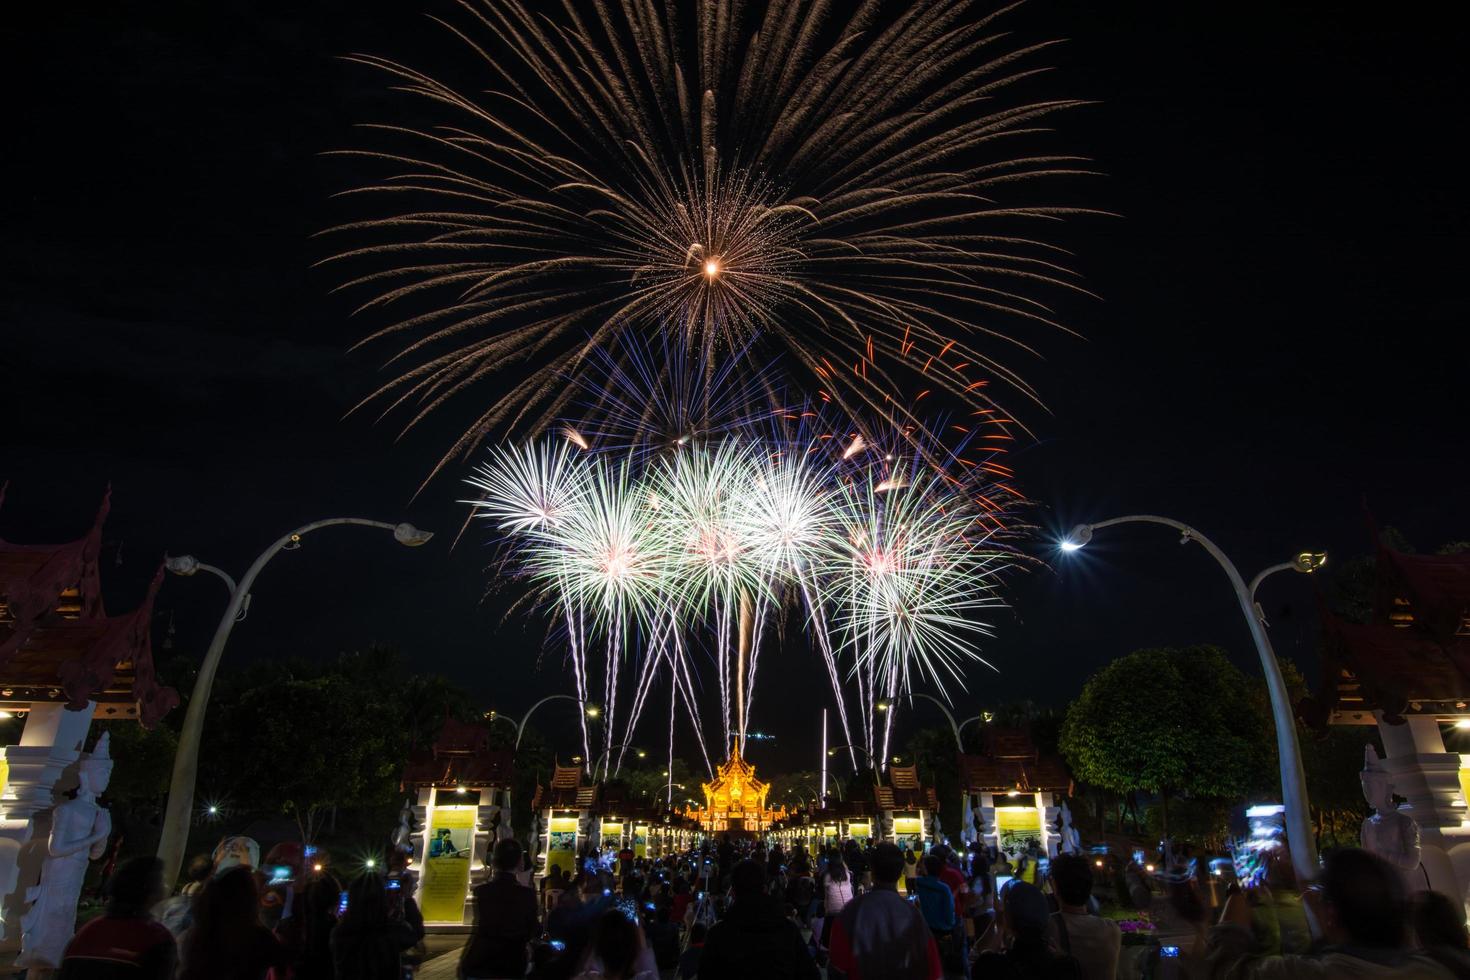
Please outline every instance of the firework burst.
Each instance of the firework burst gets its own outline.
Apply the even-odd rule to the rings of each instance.
[[[574,450],[562,439],[533,448],[497,451],[471,481],[483,495],[476,511],[508,537],[516,567],[540,585],[549,605],[565,619],[579,697],[595,684],[589,650],[603,648],[604,758],[631,740],[657,675],[666,674],[672,702],[682,698],[698,729],[697,686],[689,660],[703,636],[714,662],[725,746],[744,740],[763,633],[788,594],[803,605],[808,632],[827,669],[845,733],[849,730],[843,674],[855,679],[864,746],[886,758],[888,727],[874,719],[874,705],[920,685],[963,685],[966,665],[981,661],[975,647],[985,631],[981,615],[998,601],[994,588],[1007,562],[973,493],[972,481],[934,468],[927,454],[911,452],[906,460],[825,438],[792,442],[746,434],[661,455],[623,458]],[[631,703],[619,735],[617,700],[625,672],[631,676]]]
[[[409,426],[501,371],[520,372],[515,385],[499,385],[440,464],[471,449],[497,426],[535,431],[561,415],[576,395],[564,379],[578,375],[591,353],[623,330],[681,332],[701,357],[755,348],[785,355],[799,381],[846,411],[892,412],[901,384],[893,371],[927,370],[929,383],[971,403],[988,403],[991,380],[1036,397],[1003,351],[1028,350],[1033,329],[1059,327],[1043,296],[1077,285],[1061,250],[1038,230],[1075,210],[1035,196],[1036,182],[1080,171],[1079,159],[1047,152],[1036,137],[1071,100],[1029,102],[1013,95],[1048,44],[1014,46],[989,16],[963,0],[868,1],[839,11],[823,0],[769,0],[747,4],[678,0],[548,8],[515,0],[462,0],[460,18],[447,26],[482,79],[460,88],[382,57],[358,56],[419,102],[414,124],[375,127],[375,146],[351,153],[374,172],[356,193],[370,202],[363,218],[338,228],[342,247],[328,262],[387,322],[373,337],[398,337],[394,376],[375,396],[386,411],[406,411]]]

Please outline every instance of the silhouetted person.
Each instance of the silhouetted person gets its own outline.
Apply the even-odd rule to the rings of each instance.
[[[723,919],[709,929],[699,967],[699,980],[743,980],[754,977],[770,980],[819,979],[820,972],[808,951],[797,926],[782,915],[781,910],[766,893],[766,875],[762,864],[746,859],[735,866],[732,876],[733,903]]]
[[[148,856],[131,858],[116,868],[109,881],[109,899],[104,915],[85,924],[67,945],[60,969],[61,980],[172,980],[176,964],[177,948],[172,933],[150,915],[149,910],[167,895],[161,859]]]
[[[391,913],[384,876],[369,873],[353,881],[348,890],[348,908],[331,934],[330,941],[336,980],[401,980],[401,955],[418,941],[414,927],[399,914]]]
[[[903,854],[893,843],[883,842],[875,848],[867,861],[873,877],[873,890],[849,902],[838,917],[830,935],[830,967],[849,980],[939,980],[943,973],[938,949],[919,909],[897,894],[897,883],[904,870]]]
[[[1319,889],[1303,893],[1322,928],[1324,944],[1316,955],[1259,956],[1253,929],[1253,918],[1247,893],[1233,887],[1222,911],[1221,922],[1209,933],[1208,977],[1235,980],[1352,980],[1384,977],[1399,980],[1448,980],[1454,975],[1427,956],[1408,949],[1408,909],[1400,871],[1367,851],[1346,847],[1326,854]]]
[[[285,969],[290,961],[287,950],[259,920],[259,897],[253,870],[242,864],[224,871],[206,883],[195,904],[192,925],[185,934],[181,947],[182,966],[178,980],[262,980],[271,968]]]
[[[475,978],[521,977],[526,973],[528,960],[528,943],[539,935],[538,903],[534,891],[517,881],[516,874],[522,863],[522,846],[511,837],[496,842],[492,856],[494,877],[474,889],[475,917],[471,936],[460,961],[461,974],[468,980]]]

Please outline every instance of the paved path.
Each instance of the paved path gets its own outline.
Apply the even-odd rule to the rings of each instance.
[[[425,941],[431,957],[420,967],[415,976],[415,980],[456,980],[456,972],[461,950],[468,937],[462,934],[456,935],[429,935]]]

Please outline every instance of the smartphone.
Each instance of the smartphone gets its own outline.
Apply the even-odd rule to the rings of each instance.
[[[552,950],[556,952],[564,952],[566,948],[566,945],[564,941],[558,939],[554,939],[550,941],[549,945]]]
[[[1160,954],[1161,958],[1178,958],[1181,954],[1180,946],[1168,945],[1160,947]]]
[[[391,891],[401,890],[402,884],[401,880],[397,878],[390,878],[386,883],[386,888]]]
[[[303,853],[305,858],[309,859],[315,856],[318,851],[317,847],[313,845],[306,845]]]
[[[1006,884],[1013,880],[1012,876],[1001,876],[999,875],[995,877],[995,889],[997,894],[1004,888]]]
[[[337,911],[338,918],[340,918],[346,914],[348,907],[348,895],[346,891],[343,891],[340,896]]]
[[[286,865],[277,865],[270,868],[271,875],[267,883],[273,885],[285,883],[291,880],[292,876],[292,870],[290,866]]]

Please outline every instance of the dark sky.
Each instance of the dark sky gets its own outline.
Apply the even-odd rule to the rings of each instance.
[[[347,351],[362,330],[313,264],[326,250],[310,237],[337,217],[330,195],[348,182],[322,151],[356,144],[350,124],[378,117],[382,83],[333,57],[356,49],[404,57],[445,48],[414,3],[365,2],[35,4],[9,26],[0,228],[0,477],[12,481],[0,535],[22,542],[74,536],[84,528],[106,482],[115,487],[104,572],[113,609],[134,604],[163,551],[189,552],[238,574],[269,541],[295,525],[332,514],[411,520],[442,535],[413,553],[370,531],[327,530],[273,563],[256,588],[253,612],[232,638],[229,662],[288,655],[325,656],[381,640],[472,687],[488,705],[514,710],[567,683],[556,656],[537,667],[540,619],[503,619],[503,600],[484,601],[489,551],[475,534],[447,549],[464,516],[455,477],[413,492],[454,432],[430,425],[400,441],[394,426],[343,413],[374,386],[383,350]],[[1035,0],[1009,21],[1025,38],[1070,38],[1056,56],[1055,91],[1099,101],[1064,121],[1067,146],[1093,156],[1107,176],[1077,190],[1087,202],[1121,216],[1083,222],[1066,232],[1079,268],[1103,301],[1071,303],[1064,315],[1087,339],[1048,344],[1046,360],[1023,368],[1050,408],[1026,416],[1038,437],[1011,460],[1049,527],[1149,510],[1196,524],[1235,557],[1246,575],[1309,545],[1342,557],[1367,549],[1361,503],[1425,548],[1469,535],[1465,317],[1460,292],[1466,220],[1463,160],[1451,148],[1463,120],[1465,25],[1430,19],[1427,6],[1351,14],[1324,4],[1223,5]],[[1218,642],[1251,667],[1249,640],[1224,580],[1205,555],[1158,529],[1116,529],[1079,557],[1017,582],[986,653],[1001,673],[976,671],[960,711],[1023,696],[1062,705],[1097,666],[1135,647]],[[761,678],[755,722],[779,735],[773,762],[815,766],[815,722],[799,707],[824,703],[817,667],[796,647]],[[184,650],[202,650],[225,597],[217,581],[171,579],[158,601]],[[1311,584],[1285,576],[1262,591],[1279,651],[1309,661],[1314,641]]]

